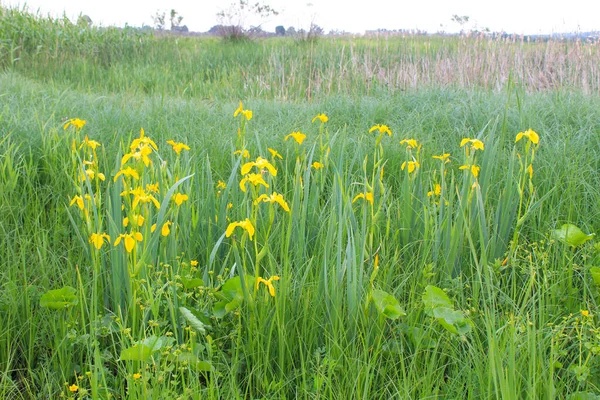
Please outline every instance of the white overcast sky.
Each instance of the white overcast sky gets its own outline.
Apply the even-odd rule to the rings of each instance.
[[[366,30],[382,28],[393,29],[419,29],[434,32],[442,29],[448,32],[458,31],[459,26],[450,20],[453,14],[470,16],[469,28],[476,27],[512,33],[524,34],[600,30],[600,0],[499,0],[493,1],[477,0],[306,0],[262,0],[281,13],[262,22],[262,28],[271,32],[276,25],[290,26],[307,28],[312,20],[327,31],[335,29],[358,33],[362,33]],[[7,6],[27,6],[30,11],[39,11],[43,14],[62,15],[63,11],[69,18],[74,19],[81,13],[90,16],[95,24],[123,26],[127,22],[130,26],[152,25],[152,17],[157,11],[174,9],[184,17],[182,24],[186,24],[191,31],[205,31],[218,23],[216,13],[231,4],[230,0],[29,0],[0,0],[0,4]],[[255,25],[260,22],[247,18],[246,25]]]

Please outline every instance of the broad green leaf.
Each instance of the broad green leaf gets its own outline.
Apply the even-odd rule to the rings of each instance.
[[[600,288],[600,268],[596,267],[591,267],[590,270],[591,275],[595,285],[596,285],[596,287]]]
[[[222,289],[214,294],[220,301],[214,304],[213,311],[213,315],[218,318],[221,318],[231,311],[236,309],[244,302],[244,295],[241,283],[241,278],[237,276],[226,281],[221,288]],[[254,288],[255,278],[247,275],[245,279],[247,290],[251,290]]]
[[[77,293],[75,288],[68,286],[62,287],[64,288],[49,291],[41,296],[40,303],[40,307],[46,307],[52,309],[62,309],[78,304]]]
[[[449,308],[443,307],[438,307],[433,310],[433,315],[443,327],[451,333],[463,335],[467,333],[471,330],[471,321],[464,317],[463,313]]]
[[[553,231],[552,232],[553,237],[571,246],[575,247],[583,244],[587,241],[593,239],[596,233],[586,234],[578,227],[572,224],[563,224],[561,228]]]
[[[140,344],[148,346],[151,350],[153,352],[159,351],[166,347],[173,345],[175,341],[175,339],[171,337],[164,336],[158,337],[153,335],[139,342]]]
[[[194,354],[189,352],[184,352],[175,356],[171,354],[169,357],[170,360],[180,363],[186,363],[192,369],[198,372],[212,372],[214,369],[210,362],[201,360]]]
[[[191,289],[202,286],[204,286],[204,282],[201,278],[185,279],[184,277],[183,281],[183,285],[185,290]]]
[[[196,316],[192,311],[184,307],[180,307],[179,309],[181,313],[191,326],[194,328],[203,335],[207,334],[205,329],[206,327],[202,321],[197,317]]]
[[[571,394],[568,398],[568,400],[599,400],[600,396],[596,394],[588,392],[576,392]]]
[[[152,354],[174,344],[174,338],[165,336],[158,337],[153,335],[140,341],[127,349],[122,350],[120,357],[121,360],[138,361],[148,361]]]
[[[426,311],[430,315],[432,315],[433,310],[438,307],[443,307],[453,309],[454,307],[452,302],[446,293],[441,289],[432,285],[428,285],[425,289],[422,298]]]
[[[120,357],[120,360],[129,361],[147,361],[151,357],[152,353],[152,349],[145,345],[141,344],[137,344],[133,346],[126,349],[122,350]]]
[[[387,318],[394,320],[402,316],[406,316],[406,313],[400,305],[396,298],[390,294],[384,291],[380,290],[373,290],[371,297],[374,304],[379,313],[383,315]]]

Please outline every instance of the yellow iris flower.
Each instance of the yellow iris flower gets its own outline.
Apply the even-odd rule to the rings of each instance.
[[[408,148],[417,148],[418,146],[418,142],[414,139],[404,139],[400,142],[401,146],[402,144],[406,144]]]
[[[246,192],[246,183],[249,182],[256,186],[260,184],[268,188],[269,186],[263,179],[261,174],[246,174],[248,175],[244,176],[240,182],[240,189],[244,192]]]
[[[441,193],[441,185],[439,184],[435,184],[434,189],[434,190],[428,192],[427,195],[429,197],[435,195],[435,196],[439,196]]]
[[[291,136],[300,146],[306,137],[306,135],[298,131],[299,132],[293,132],[285,137],[283,141],[287,141]]]
[[[240,103],[238,109],[236,109],[234,113],[234,117],[236,117],[240,114],[242,114],[247,120],[251,120],[253,115],[251,110],[245,110],[244,111],[242,102],[240,100]]]
[[[392,132],[388,126],[386,125],[382,125],[379,124],[375,125],[369,129],[369,133],[371,133],[376,130],[380,131],[378,132],[381,133],[387,133],[390,137],[392,136]]]
[[[133,249],[137,240],[139,242],[143,241],[143,237],[141,233],[139,232],[133,232],[129,234],[120,234],[117,238],[114,243],[114,246],[118,246],[121,241],[123,238],[124,245],[127,252],[130,253]]]
[[[272,176],[276,176],[277,172],[276,168],[267,160],[259,156],[255,162],[249,162],[242,165],[241,170],[241,174],[244,175],[248,174],[252,168],[252,167],[256,167],[260,170],[267,169]]]
[[[328,117],[324,114],[319,114],[311,120],[313,124],[317,119],[320,120],[321,123],[325,123],[328,122]]]
[[[119,176],[130,177],[134,178],[135,180],[139,179],[139,175],[137,171],[134,169],[128,166],[128,167],[117,172],[114,177],[114,182],[116,182]]]
[[[283,157],[275,150],[271,148],[266,149],[270,152],[274,160],[276,158],[283,159]]]
[[[364,199],[370,203],[372,205],[374,204],[374,200],[373,193],[371,192],[368,192],[364,193],[360,193],[353,198],[352,203],[354,203],[360,199]]]
[[[65,130],[69,128],[71,126],[73,126],[78,130],[82,129],[85,126],[86,122],[85,120],[81,120],[81,119],[76,118],[74,119],[69,119],[65,124],[63,128]]]
[[[261,202],[276,203],[278,203],[285,211],[290,212],[290,209],[287,203],[284,199],[282,195],[275,192],[273,192],[270,196],[263,194],[257,198],[255,202],[254,203],[255,205]]]
[[[403,170],[406,168],[407,168],[409,173],[411,173],[413,172],[420,167],[420,166],[419,162],[415,161],[413,161],[405,162],[407,161],[403,162],[401,166],[401,170]]]
[[[472,165],[466,164],[468,165],[463,165],[458,168],[461,170],[470,170],[474,177],[477,178],[479,174],[480,170],[480,167],[474,164]]]
[[[476,150],[484,150],[484,144],[480,140],[476,139],[463,138],[460,144],[460,147],[462,147],[468,143],[471,143],[472,148]]]
[[[140,202],[145,203],[151,202],[158,208],[160,208],[160,204],[159,204],[158,200],[151,195],[145,192],[143,188],[139,187],[137,188],[129,191],[128,193],[134,195],[132,206],[135,209]]]
[[[539,143],[539,135],[534,131],[530,129],[526,130],[528,131],[517,133],[515,143],[521,140],[523,137],[527,137],[532,143],[537,144]]]
[[[93,150],[102,145],[100,143],[94,140],[90,140],[86,134],[84,140],[80,146],[80,148],[84,146],[91,148]],[[84,123],[85,125],[85,120]]]
[[[251,222],[247,217],[244,221],[234,222],[230,223],[227,228],[225,233],[226,237],[230,237],[237,226],[243,229],[248,233],[250,240],[252,240],[255,232],[255,229]]]
[[[185,194],[178,193],[173,196],[173,199],[177,206],[180,206],[183,202],[188,200],[189,198],[189,196]]]
[[[450,162],[450,158],[449,160],[450,154],[448,153],[444,153],[444,154],[437,156],[432,156],[432,158],[437,159],[445,163],[446,163]]]
[[[179,155],[182,150],[190,150],[190,147],[183,143],[179,142],[175,142],[172,140],[170,140],[166,142],[167,144],[171,145],[176,154]]]
[[[246,150],[239,150],[234,151],[233,155],[242,155],[243,158],[250,158],[250,154],[248,150],[244,149]]]
[[[109,241],[110,243],[110,236],[105,233],[94,233],[90,236],[89,241],[89,243],[93,244],[96,249],[101,249],[102,245],[103,245],[105,240]]]
[[[260,277],[257,278],[255,285],[255,289],[258,290],[260,283],[262,283],[266,285],[269,291],[269,293],[273,298],[275,295],[275,289],[272,283],[273,281],[277,281],[280,280],[280,276],[275,275],[266,280]]]

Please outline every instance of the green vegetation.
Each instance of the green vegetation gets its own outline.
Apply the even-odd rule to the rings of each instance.
[[[600,246],[594,233],[600,230],[600,107],[597,45],[581,43],[512,43],[482,39],[417,37],[322,39],[311,44],[278,38],[262,42],[228,43],[209,38],[157,37],[134,30],[100,29],[35,17],[19,11],[0,9],[0,194],[0,399],[75,398],[81,399],[378,398],[595,398],[600,395]],[[301,132],[307,136],[299,145],[291,132]]]

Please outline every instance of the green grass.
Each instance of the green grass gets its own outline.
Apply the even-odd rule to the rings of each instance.
[[[552,237],[551,232],[568,222],[588,233],[599,231],[600,193],[600,97],[586,93],[596,86],[575,67],[562,72],[565,84],[541,88],[512,68],[500,87],[466,79],[452,82],[430,74],[427,85],[396,87],[370,81],[369,70],[349,66],[365,57],[394,69],[395,63],[433,52],[432,60],[450,53],[459,67],[468,50],[493,45],[499,54],[538,54],[538,45],[435,39],[414,38],[321,40],[312,46],[285,40],[234,44],[208,39],[156,38],[118,31],[91,31],[86,38],[66,34],[65,46],[50,48],[58,28],[78,32],[78,28],[16,12],[0,21],[1,32],[13,32],[36,23],[38,38],[0,54],[4,61],[19,54],[0,75],[0,307],[0,398],[214,398],[446,398],[573,398],[578,391],[599,395],[598,289],[591,274],[600,266],[600,251],[595,239],[573,249]],[[144,184],[159,182],[161,208],[143,205],[147,221],[138,229],[144,237],[131,254],[113,244],[118,234],[131,232],[120,221],[133,210],[121,182],[112,178],[141,127],[159,145],[150,168],[132,162]],[[241,127],[249,154],[271,159],[268,146],[282,153],[275,178],[263,175],[271,187],[257,192],[239,190],[240,166],[247,161],[232,155],[242,140],[233,114],[241,99],[254,117]],[[77,181],[84,147],[75,152],[85,135],[100,142],[97,170],[106,174],[106,181]],[[532,127],[541,137],[533,165],[533,190],[515,152],[525,155],[525,140],[514,144],[516,134]],[[464,137],[482,139],[486,150],[475,152],[481,171],[474,189],[472,175],[457,168],[465,162],[460,142]],[[67,286],[75,288],[75,304],[57,311],[40,305],[45,292]],[[225,284],[240,296],[230,311],[221,316],[219,301],[234,301],[221,287],[231,277],[246,276],[248,285]],[[99,196],[88,217],[69,204],[74,195],[89,193]],[[434,286],[444,289],[451,301],[435,310],[422,295]],[[281,193],[292,211],[252,201],[260,193]],[[228,223],[250,218],[257,229],[252,242],[240,227],[224,238]],[[255,291],[253,279],[278,275],[273,299],[263,284]],[[395,134],[377,147],[374,124],[387,124]],[[112,240],[97,251],[87,240],[94,232],[107,232]],[[134,343],[160,338],[150,358],[142,357]],[[68,117],[87,120],[82,132],[62,129]],[[283,137],[297,129],[308,135],[301,147]],[[329,116],[321,145],[318,122],[310,122],[320,112]],[[171,139],[191,146],[177,158],[166,141]],[[421,166],[411,175],[400,167],[413,154]],[[433,155],[451,153],[444,178]],[[406,137],[423,144],[419,155],[398,142]],[[187,193],[190,199],[177,208],[169,198],[175,192]],[[431,313],[457,319],[447,330]],[[392,296],[384,313],[376,297],[384,292]],[[163,220],[174,221],[167,238],[159,234]],[[353,198],[372,190],[375,205]],[[426,194],[443,181],[441,200]],[[348,60],[348,75],[336,74],[340,60]],[[308,166],[315,160],[327,165],[318,172]],[[227,189],[216,189],[218,180],[227,183]],[[38,40],[49,48],[36,52]],[[158,221],[159,229],[152,234],[150,224]],[[542,65],[537,76],[549,76]],[[77,395],[67,388],[77,383]],[[203,279],[195,288],[190,279]]]

